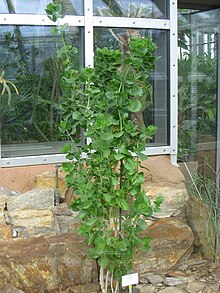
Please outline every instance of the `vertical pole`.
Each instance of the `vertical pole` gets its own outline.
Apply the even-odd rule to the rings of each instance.
[[[87,0],[85,1],[84,2],[84,6],[85,24],[85,67],[93,67],[94,64],[93,59],[94,54],[94,50],[93,23],[93,1],[91,0]]]
[[[132,285],[129,285],[129,293],[132,293]]]
[[[94,46],[93,27],[93,0],[84,0],[84,6],[85,26],[85,67],[88,67],[93,68],[94,66]],[[90,144],[91,143],[91,139],[89,138],[86,139],[86,144]]]
[[[190,83],[190,95],[191,111],[190,116],[191,124],[191,128],[194,135],[191,135],[190,144],[189,149],[193,150],[193,154],[190,155],[192,161],[193,159],[194,161],[194,153],[198,150],[196,149],[198,133],[197,130],[197,115],[198,93],[198,75],[197,62],[191,61]],[[199,34],[197,24],[198,19],[197,19],[196,15],[191,15],[190,19],[191,27],[191,31],[190,50],[192,54],[193,52],[193,56],[199,56],[200,52],[200,45],[198,45],[199,41]]]
[[[171,22],[170,31],[170,143],[171,151],[170,149],[171,159],[171,163],[175,165],[177,164],[178,142],[178,62],[177,58],[178,44],[178,33],[177,10],[177,0],[170,0],[170,24]]]
[[[217,33],[217,135],[216,154],[216,175],[217,173],[216,181],[217,187],[219,191],[220,185],[220,8],[219,10],[218,16]]]

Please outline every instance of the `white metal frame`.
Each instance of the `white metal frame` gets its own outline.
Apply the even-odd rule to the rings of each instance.
[[[217,83],[218,87],[217,96],[217,137],[216,154],[216,170],[217,174],[216,179],[216,184],[219,191],[220,189],[220,82],[219,84],[220,78],[220,14],[219,16],[219,20],[217,34],[217,50],[218,69],[217,67],[218,72],[217,77],[218,81]]]
[[[178,118],[178,105],[177,82],[178,78],[177,63],[177,29],[177,0],[170,0],[170,19],[156,19],[107,17],[93,16],[93,0],[84,0],[84,16],[65,16],[63,19],[59,21],[59,24],[67,23],[71,26],[85,27],[85,66],[93,67],[94,44],[93,35],[93,31],[94,27],[108,27],[157,29],[166,30],[170,31],[170,134],[170,146],[147,147],[145,151],[146,155],[151,155],[170,154],[172,163],[177,165],[177,140]],[[27,165],[46,164],[61,162],[65,162],[65,156],[61,154],[55,155],[32,156],[9,158],[0,158],[0,167],[7,167]],[[50,21],[45,15],[32,15],[28,14],[24,15],[14,14],[0,14],[0,25],[35,25],[54,26],[54,22]],[[0,155],[1,153],[1,143],[0,145]]]

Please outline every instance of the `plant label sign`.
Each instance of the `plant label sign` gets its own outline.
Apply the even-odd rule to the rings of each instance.
[[[122,287],[124,287],[137,284],[139,283],[138,274],[139,273],[132,273],[134,274],[130,274],[122,276]]]

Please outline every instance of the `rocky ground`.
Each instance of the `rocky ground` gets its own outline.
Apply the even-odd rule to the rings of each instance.
[[[140,276],[140,283],[133,288],[133,293],[184,293],[220,293],[220,263],[210,263],[204,260],[197,255],[193,255],[190,259],[183,264],[177,269],[169,271],[165,274],[158,275],[150,273]]]

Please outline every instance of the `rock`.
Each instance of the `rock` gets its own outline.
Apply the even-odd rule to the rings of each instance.
[[[0,186],[0,197],[5,196],[3,195],[8,196],[16,196],[20,194],[21,193],[11,190],[10,190],[2,186]]]
[[[54,207],[53,210],[53,212],[56,213],[54,214],[59,216],[63,215],[68,216],[72,216],[73,214],[73,213],[68,207],[66,203],[63,203],[59,204],[60,205]]]
[[[145,168],[140,168],[140,171],[144,172],[145,176],[145,182],[142,187],[146,192],[148,188],[149,183],[150,185],[165,186],[169,186],[178,185],[179,187],[183,187],[185,186],[184,182],[185,182],[184,176],[178,167],[173,165],[172,164],[170,160],[169,156],[151,156],[146,160],[142,162],[142,166]]]
[[[7,223],[6,222],[5,216],[5,212],[4,211],[0,209],[0,225],[3,224]]]
[[[189,282],[188,281],[188,279],[186,278],[182,278],[170,277],[166,277],[164,280],[164,284],[168,286],[177,286],[181,284]]]
[[[80,223],[79,219],[75,216],[79,215],[75,213],[74,212],[72,216],[56,216],[55,219],[56,223],[56,227],[58,227],[58,232],[61,233],[70,233],[76,231],[77,228],[79,227]]]
[[[15,210],[10,213],[13,229],[18,231],[18,237],[22,237],[26,236],[27,237],[45,234],[52,234],[56,232],[55,223],[54,217],[52,211],[48,209],[23,209],[19,210]],[[22,231],[22,236],[17,228],[20,228],[20,232]],[[23,229],[21,229],[22,226]]]
[[[1,293],[26,293],[23,291],[18,289],[11,284],[9,284],[5,286],[1,291]]]
[[[193,259],[195,258],[191,259],[187,262],[188,267],[193,268],[199,267],[199,268],[203,267],[207,265],[207,260],[201,259]]]
[[[149,226],[144,234],[152,238],[152,244],[151,242],[152,249],[146,253],[138,252],[134,260],[134,270],[138,271],[140,275],[147,272],[162,273],[180,264],[188,259],[192,252],[194,239],[194,236],[189,226],[177,219],[173,218],[166,218],[157,220],[154,224]]]
[[[75,233],[70,233],[68,234],[62,234],[51,236],[43,236],[26,239],[9,239],[4,241],[0,241],[0,288],[5,287],[8,283],[9,279],[11,284],[27,293],[52,292],[60,292],[60,291],[79,287],[78,292],[90,292],[93,290],[89,290],[89,284],[94,284],[98,282],[97,277],[97,269],[96,262],[88,258],[87,255],[88,248],[83,238]],[[88,291],[83,291],[86,284]]]
[[[173,215],[179,211],[185,206],[188,200],[188,194],[186,188],[179,188],[167,187],[149,186],[149,190],[145,193],[153,202],[157,196],[163,196],[165,200],[164,201],[161,205],[160,207],[161,211],[158,213],[154,213],[153,216],[157,218],[171,217]]]
[[[12,238],[12,227],[10,225],[4,224],[0,224],[0,240],[5,239]]]
[[[178,277],[185,278],[189,277],[188,274],[185,274],[187,273],[180,270],[172,270],[168,272],[167,271],[166,276],[171,277],[175,277],[180,278]],[[181,265],[179,268],[182,267]],[[187,264],[186,267],[188,267]]]
[[[153,285],[158,285],[156,284],[161,283],[163,282],[163,278],[161,276],[157,275],[150,274],[146,276],[146,277],[150,284],[151,283]]]
[[[137,287],[140,291],[140,293],[154,293],[156,288],[155,286],[151,285],[136,285],[136,289]]]
[[[194,243],[197,248],[197,250],[201,251],[203,258],[212,261],[214,256],[213,254],[214,244],[214,238],[215,232],[213,220],[213,215],[211,215],[210,209],[209,207],[205,205],[205,203],[200,200],[200,198],[194,196],[190,196],[188,201],[186,215],[187,213],[187,219],[188,223],[192,230],[195,236],[195,243]]]
[[[7,195],[3,194],[1,195],[0,196],[0,213],[4,211],[5,210],[7,206],[7,202],[9,201],[9,197]]]
[[[11,198],[7,204],[7,208],[9,212],[13,211],[17,209],[27,208],[42,209],[48,209],[54,207],[54,194],[53,189],[41,189],[38,188],[31,190],[16,197]]]
[[[55,171],[48,171],[36,176],[35,181],[35,188],[42,188],[47,189],[52,188],[54,191],[56,187],[56,176]],[[65,197],[66,190],[65,177],[65,173],[61,170],[59,170],[58,175],[58,188],[60,195],[60,196],[63,200]]]
[[[194,282],[189,283],[187,286],[187,291],[190,293],[203,292],[201,291],[205,288],[205,284],[203,283],[194,281]]]
[[[176,288],[168,287],[164,289],[163,289],[157,292],[160,293],[182,293],[185,291],[182,291],[182,290],[175,287]]]

